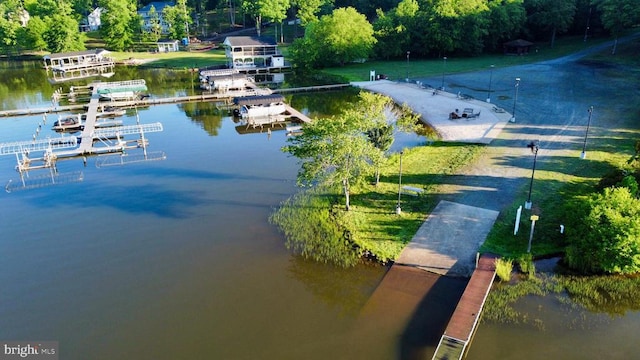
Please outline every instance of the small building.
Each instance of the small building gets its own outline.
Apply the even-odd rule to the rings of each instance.
[[[30,15],[28,11],[27,10],[23,8],[23,9],[18,10],[19,14],[19,20],[22,28],[23,27],[27,27],[28,23],[30,19]]]
[[[147,31],[151,30],[154,20],[151,13],[152,8],[155,10],[156,16],[161,29],[161,33],[165,34],[168,33],[169,25],[164,21],[163,14],[164,9],[169,6],[173,6],[176,4],[171,1],[167,2],[155,1],[148,4],[137,11],[137,14],[141,17],[142,23],[142,29]]]
[[[225,38],[223,44],[226,50],[226,55],[229,67],[241,70],[261,68],[269,69],[270,68],[280,68],[285,67],[284,58],[281,54],[275,41],[270,38],[251,36],[230,36]]]
[[[528,53],[531,47],[535,44],[533,43],[522,39],[518,39],[507,42],[503,44],[503,48],[504,54],[517,55],[523,55]]]
[[[101,14],[103,10],[102,8],[98,7],[97,6],[87,17],[87,22],[88,30],[93,31],[95,31],[99,29],[101,25]]]
[[[43,56],[45,68],[47,72],[51,71],[51,82],[58,82],[99,75],[103,75],[113,72],[115,61],[109,56],[110,52],[104,49],[94,49],[96,50],[81,51],[62,53],[55,53]]]
[[[177,40],[161,40],[157,42],[157,46],[158,52],[164,53],[169,52],[175,52],[179,51],[179,41]]]

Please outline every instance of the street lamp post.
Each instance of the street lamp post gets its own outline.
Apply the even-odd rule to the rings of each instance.
[[[407,65],[406,74],[406,82],[409,82],[409,65],[410,51],[407,51],[406,54]]]
[[[446,64],[447,56],[443,57],[443,64],[442,75],[442,79],[441,90],[443,91],[445,90],[444,81],[445,76]]]
[[[592,115],[593,110],[593,106],[590,106],[588,110],[589,113],[588,122],[586,129],[583,147],[583,149],[580,156],[581,159],[585,159],[586,157],[586,150],[587,138],[590,126]]]
[[[490,65],[490,75],[488,93],[486,102],[489,103],[491,102],[491,93],[492,77],[492,73],[495,66],[496,65],[492,65],[494,64]]]
[[[537,142],[532,141],[526,146],[529,147],[534,155],[534,159],[530,184],[527,202],[525,202],[525,209],[530,210],[532,207],[531,197],[533,181],[535,172],[537,157],[538,152],[539,148],[539,141]]]
[[[510,120],[510,122],[514,123],[516,121],[516,117],[515,115],[517,99],[519,86],[520,79],[519,77],[515,79],[515,90],[514,88],[515,93],[513,107],[512,113],[512,117]]]
[[[401,213],[401,188],[402,168],[402,161],[403,151],[400,151],[400,155],[399,172],[399,181],[398,196],[398,200],[396,208],[396,214],[400,215]]]

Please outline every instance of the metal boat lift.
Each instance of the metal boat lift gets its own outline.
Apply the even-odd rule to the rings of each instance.
[[[100,158],[96,163],[97,167],[145,161],[164,160],[167,156],[162,152],[147,153],[148,141],[145,137],[145,133],[164,131],[161,123],[140,124],[138,120],[136,125],[117,126],[106,128],[96,128],[96,119],[99,102],[99,95],[96,87],[93,91],[89,105],[84,129],[79,137],[71,136],[64,136],[37,140],[35,136],[32,141],[0,143],[0,155],[6,155],[15,154],[17,163],[16,168],[20,175],[20,181],[15,183],[10,180],[5,187],[6,192],[40,187],[68,182],[82,181],[84,177],[81,172],[65,174],[59,174],[56,167],[56,161],[82,157],[86,167],[87,156],[113,155],[108,157]],[[49,170],[48,174],[42,174],[30,177],[29,172],[42,169]],[[142,148],[142,155],[130,154],[130,150]],[[140,135],[133,139],[126,139],[131,135]],[[108,160],[116,155],[118,159]],[[123,85],[118,83],[114,86]]]

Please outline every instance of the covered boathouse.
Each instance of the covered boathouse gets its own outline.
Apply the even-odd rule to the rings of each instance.
[[[280,52],[275,41],[269,38],[253,36],[230,36],[225,38],[223,43],[229,68],[237,69],[238,71],[248,73],[258,73],[277,72],[290,67],[289,65],[285,64],[284,57]]]
[[[44,66],[50,76],[51,82],[57,82],[105,74],[113,71],[116,62],[109,56],[110,52],[104,49],[95,49],[93,50],[49,54],[43,57],[44,62]]]

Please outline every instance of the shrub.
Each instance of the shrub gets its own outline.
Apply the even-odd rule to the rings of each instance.
[[[520,271],[521,272],[528,275],[529,278],[535,276],[535,265],[533,261],[533,257],[531,253],[528,253],[520,255],[517,261]]]
[[[513,261],[510,259],[499,258],[495,260],[496,273],[500,280],[505,282],[510,281],[513,268]]]

